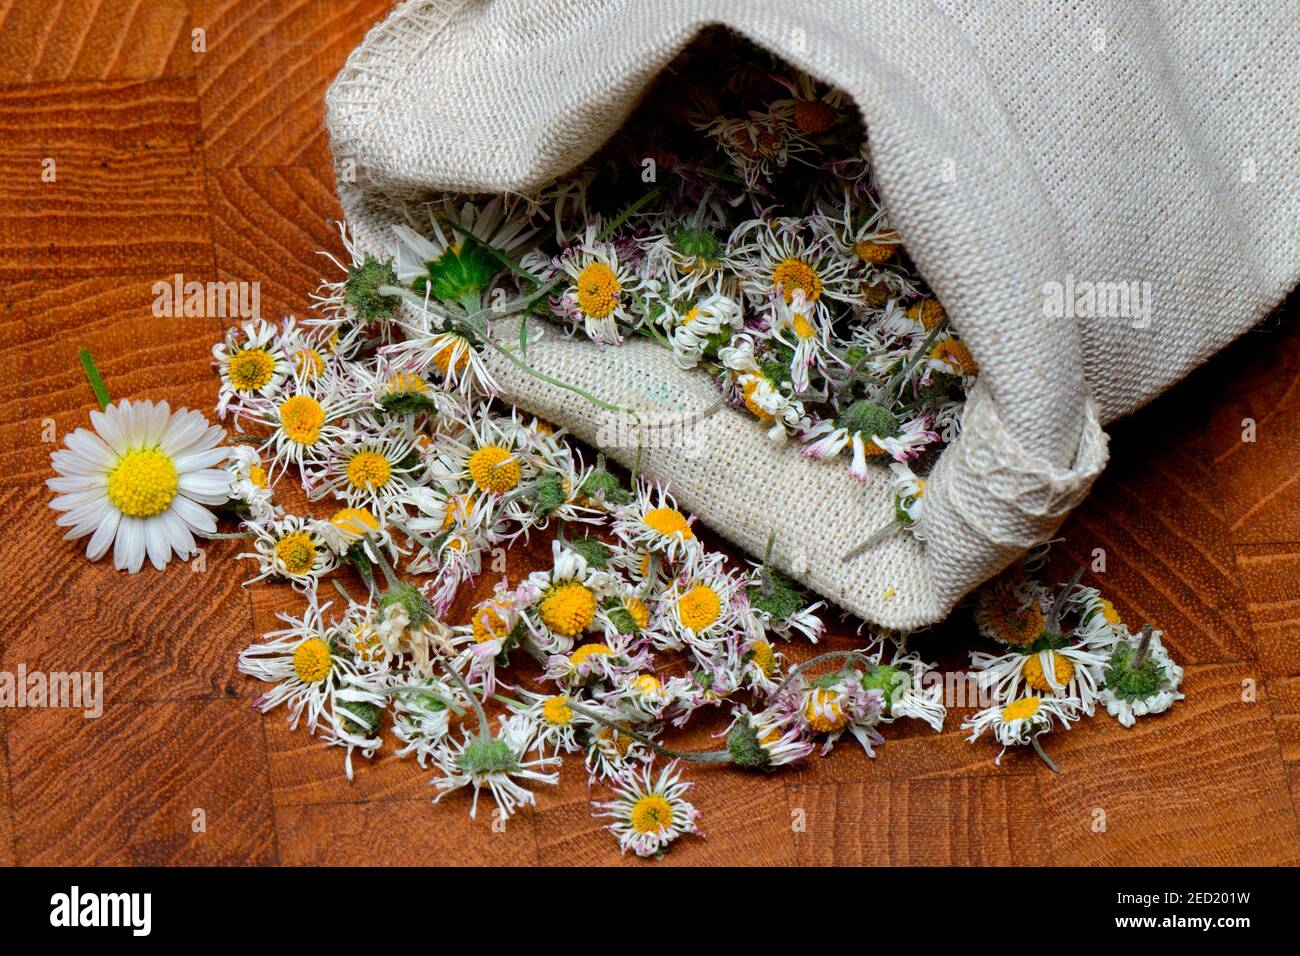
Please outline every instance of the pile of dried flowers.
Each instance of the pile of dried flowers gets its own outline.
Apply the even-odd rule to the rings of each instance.
[[[705,546],[666,488],[585,459],[556,429],[502,405],[483,355],[491,351],[527,369],[528,324],[511,343],[495,339],[491,323],[503,313],[545,316],[606,345],[643,334],[668,347],[683,366],[708,369],[730,400],[754,413],[774,440],[796,439],[813,458],[851,452],[851,473],[864,478],[873,459],[892,460],[901,528],[917,526],[928,460],[955,432],[975,364],[913,272],[875,194],[859,121],[842,96],[775,63],[719,71],[714,53],[685,59],[657,98],[591,166],[530,200],[429,204],[427,221],[395,225],[391,258],[352,254],[339,279],[319,289],[315,318],[234,327],[213,350],[221,381],[217,412],[244,433],[230,448],[200,414],[145,402],[111,404],[88,356],[83,357],[103,407],[55,453],[54,506],[93,560],[115,545],[115,566],[132,571],[194,552],[194,535],[218,536],[210,507],[230,500],[258,579],[291,581],[305,605],[240,656],[241,669],[273,686],[257,701],[344,751],[346,774],[386,743],[431,771],[439,799],[457,789],[489,790],[503,819],[534,800],[533,785],[556,783],[561,754],[581,755],[591,783],[610,792],[592,803],[626,852],[660,854],[680,835],[699,832],[681,760],[770,771],[851,736],[872,756],[886,724],[905,717],[943,728],[944,682],[897,635],[872,635],[863,647],[788,666],[781,646],[823,634],[819,610],[766,561],[741,568]],[[1021,746],[1104,705],[1126,725],[1175,701],[1181,675],[1149,628],[1134,638],[1096,591],[1072,582],[1054,593],[1019,570],[982,591],[975,604],[980,631],[1005,645],[1005,654],[972,656],[993,703],[964,726]],[[551,541],[551,566],[512,583],[504,576],[462,625],[446,623],[457,594],[510,546],[537,534]],[[608,214],[629,192],[608,169],[618,153],[648,142],[671,179]],[[662,741],[702,709],[727,710],[731,722],[716,752],[678,753]],[[288,473],[329,515],[287,513],[275,499],[276,481]],[[707,99],[694,73],[701,64],[729,81]],[[676,115],[685,121],[670,133],[647,126]]]

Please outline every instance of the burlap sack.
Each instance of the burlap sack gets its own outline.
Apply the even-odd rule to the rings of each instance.
[[[1053,533],[1106,463],[1104,423],[1145,403],[1267,313],[1296,282],[1300,267],[1300,74],[1294,46],[1300,8],[1284,0],[1228,5],[1217,0],[1027,4],[1009,0],[734,0],[409,0],[369,34],[328,91],[328,118],[344,207],[362,248],[383,251],[402,206],[442,190],[529,192],[573,169],[617,130],[654,76],[705,27],[721,23],[853,96],[867,126],[882,196],[908,250],[982,368],[960,439],[946,449],[926,489],[926,541],[898,536],[847,563],[843,555],[890,517],[892,500],[884,474],[860,485],[842,468],[770,444],[752,418],[728,408],[703,420],[691,442],[645,450],[642,463],[709,525],[755,554],[776,531],[778,564],[820,593],[881,626],[909,629],[941,619],[965,593]],[[528,350],[531,365],[614,401],[645,410],[707,409],[718,396],[707,376],[678,370],[666,352],[646,340],[606,349],[553,334]],[[497,363],[509,399],[594,443],[607,419],[591,404]],[[637,452],[625,441],[609,451],[626,464]]]

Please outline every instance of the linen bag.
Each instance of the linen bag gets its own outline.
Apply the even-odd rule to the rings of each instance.
[[[384,253],[403,207],[444,191],[528,193],[570,172],[615,133],[658,72],[702,30],[720,23],[852,96],[866,125],[882,197],[903,242],[981,367],[957,440],[945,449],[925,488],[924,541],[900,533],[847,562],[843,556],[893,515],[887,470],[859,484],[841,463],[815,462],[770,442],[753,418],[730,407],[701,418],[686,443],[644,443],[640,468],[667,481],[681,504],[735,543],[758,555],[774,531],[776,566],[849,610],[882,626],[906,630],[937,621],[967,592],[1054,532],[1103,468],[1107,453],[1103,424],[1142,405],[1264,316],[1300,275],[1300,61],[1295,54],[1300,8],[1288,0],[1023,3],[1012,0],[495,0],[406,0],[355,50],[327,94],[328,121],[343,207],[360,249]],[[666,350],[644,339],[604,348],[552,332],[527,350],[532,367],[646,414],[708,410],[719,394],[706,374],[679,370]],[[497,359],[491,364],[507,398],[597,446],[608,414]],[[633,441],[606,449],[626,465],[638,454]]]

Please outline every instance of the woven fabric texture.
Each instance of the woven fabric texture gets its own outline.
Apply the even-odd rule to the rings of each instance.
[[[1291,43],[1300,6],[1280,0],[1229,6],[1210,0],[1023,4],[1010,0],[824,0],[815,4],[757,0],[408,0],[368,35],[328,91],[328,118],[342,202],[361,249],[383,252],[405,207],[443,191],[528,193],[574,169],[619,128],[657,73],[704,28],[722,24],[853,96],[867,125],[880,192],[907,249],[981,366],[959,439],[946,449],[927,485],[924,542],[896,536],[850,561],[843,554],[887,520],[892,506],[884,475],[859,485],[842,469],[770,444],[752,420],[729,408],[705,416],[685,444],[643,449],[641,462],[709,525],[756,554],[775,530],[777,565],[844,607],[880,625],[907,630],[942,618],[963,595],[1056,530],[1106,464],[1105,422],[1141,406],[1266,314],[1300,277],[1300,66]],[[553,333],[529,349],[530,365],[643,412],[707,409],[718,397],[706,377],[679,370],[648,342],[603,349]],[[508,398],[592,442],[618,428],[593,406],[509,367],[497,367]],[[627,465],[637,449],[615,442],[609,453]]]

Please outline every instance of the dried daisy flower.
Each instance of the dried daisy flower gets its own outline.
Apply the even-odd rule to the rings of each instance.
[[[651,769],[646,767],[642,777],[631,773],[615,782],[615,800],[595,804],[600,812],[595,815],[614,819],[606,828],[616,837],[623,852],[631,851],[642,857],[662,855],[673,841],[686,834],[703,835],[696,824],[699,812],[683,798],[692,785],[681,780],[675,761],[665,766],[657,779],[653,778]]]
[[[1132,727],[1138,717],[1164,712],[1184,696],[1178,689],[1183,677],[1183,668],[1174,663],[1161,643],[1161,632],[1145,625],[1138,636],[1126,636],[1119,639],[1105,665],[1104,682],[1099,698],[1111,716],[1115,717],[1123,727]]]

